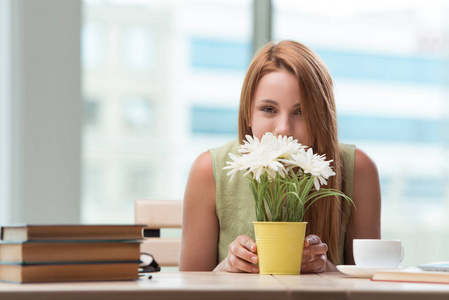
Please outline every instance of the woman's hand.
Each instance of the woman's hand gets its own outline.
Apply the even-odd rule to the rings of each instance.
[[[327,244],[323,243],[319,237],[315,235],[310,235],[305,238],[304,245],[303,255],[302,260],[301,273],[315,273],[322,272],[326,271],[327,255],[328,248]]]
[[[240,235],[229,245],[229,249],[227,257],[220,263],[214,271],[241,272],[255,273],[259,273],[259,267],[253,264],[258,263],[257,250],[256,243],[249,237],[245,235]]]

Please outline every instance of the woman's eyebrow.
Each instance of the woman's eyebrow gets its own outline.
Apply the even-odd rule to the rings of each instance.
[[[270,99],[264,99],[259,101],[260,102],[262,102],[274,105],[279,105],[278,102],[275,101]],[[302,105],[299,103],[295,103],[293,107],[299,107]]]
[[[262,102],[274,105],[278,105],[278,102],[275,101],[270,99],[264,99],[259,101],[260,102]]]

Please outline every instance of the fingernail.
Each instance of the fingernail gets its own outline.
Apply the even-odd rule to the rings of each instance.
[[[253,256],[252,258],[251,256],[251,261],[256,262],[257,262],[257,256]]]

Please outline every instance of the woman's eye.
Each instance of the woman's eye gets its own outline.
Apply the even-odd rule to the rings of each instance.
[[[264,112],[271,113],[275,112],[274,108],[270,107],[263,107],[262,110]]]
[[[300,109],[296,111],[295,114],[296,115],[302,115],[302,113]]]

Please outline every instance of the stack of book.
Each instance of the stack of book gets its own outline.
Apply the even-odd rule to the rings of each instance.
[[[130,280],[137,279],[140,260],[140,243],[142,236],[143,225],[19,225],[15,226],[1,226],[0,256],[0,281],[17,282],[46,282],[79,281],[121,280]]]

